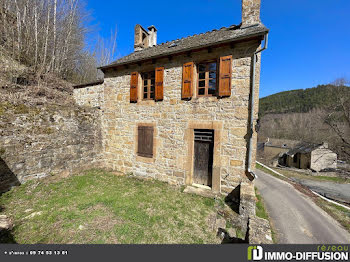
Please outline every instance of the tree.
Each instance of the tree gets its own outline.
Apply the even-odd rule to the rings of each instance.
[[[343,143],[340,148],[343,154],[345,154],[350,160],[350,96],[345,92],[341,92],[341,88],[340,91],[335,93],[336,98],[338,102],[335,106],[328,108],[328,112],[323,119],[324,123],[326,123],[340,139]],[[334,81],[333,84],[338,87],[349,88],[349,81],[344,78],[341,78]]]
[[[11,53],[14,59],[34,69],[38,76],[48,73],[53,73],[60,77],[77,83],[96,80],[97,74],[96,67],[101,64],[109,62],[114,57],[116,45],[116,34],[114,33],[111,40],[99,39],[94,49],[90,50],[87,47],[85,42],[88,35],[92,31],[87,22],[91,20],[91,16],[84,8],[84,0],[0,0],[0,36],[4,43],[1,43],[7,51]],[[91,74],[94,70],[96,74]]]

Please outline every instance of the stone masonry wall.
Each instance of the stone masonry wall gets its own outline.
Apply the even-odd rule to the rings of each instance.
[[[104,95],[103,84],[99,85],[91,86],[84,88],[80,88],[74,89],[73,93],[76,103],[81,106],[96,107],[100,107],[103,100],[104,99]]]
[[[7,105],[0,105],[0,193],[8,190],[10,187],[34,178],[39,178],[57,174],[67,175],[73,172],[80,171],[87,168],[98,167],[102,166],[101,157],[101,150],[100,113],[98,110],[85,108],[65,108],[61,106],[55,106],[35,108],[29,108],[22,105],[17,106]]]
[[[189,185],[192,181],[193,159],[193,129],[198,128],[215,129],[214,164],[213,173],[219,179],[214,183],[215,191],[223,193],[229,193],[241,184],[241,197],[245,198],[245,202],[254,203],[254,189],[246,174],[247,146],[250,85],[252,68],[252,55],[261,43],[257,40],[243,43],[238,43],[233,47],[224,47],[213,49],[210,53],[206,50],[194,53],[189,56],[177,56],[170,60],[166,58],[157,60],[155,64],[149,63],[111,71],[105,73],[103,112],[102,118],[103,146],[104,158],[108,167],[125,173],[131,172],[136,175],[155,178],[172,184]],[[232,75],[232,93],[231,97],[219,99],[215,97],[207,98],[200,98],[194,97],[189,101],[181,100],[182,72],[182,64],[192,61],[197,62],[233,54]],[[164,100],[159,102],[151,101],[140,101],[136,103],[130,103],[130,73],[136,71],[141,72],[152,70],[160,66],[165,66],[164,79]],[[147,124],[155,126],[155,155],[152,160],[136,156],[137,124]],[[256,73],[255,121],[257,119],[260,70],[260,56],[259,56]],[[252,148],[256,149],[256,134],[254,134],[254,144]],[[255,167],[255,152],[254,150],[252,167]],[[139,91],[141,88],[142,82],[140,77],[139,82]],[[254,206],[248,208],[254,213]]]

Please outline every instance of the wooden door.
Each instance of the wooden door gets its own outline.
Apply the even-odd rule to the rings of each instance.
[[[212,179],[213,157],[213,130],[195,130],[194,153],[194,175],[193,180],[194,184],[196,184],[208,186],[212,186]]]

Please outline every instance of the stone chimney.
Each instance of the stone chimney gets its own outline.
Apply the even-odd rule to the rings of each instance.
[[[260,16],[261,0],[242,0],[242,25],[243,27],[246,26],[254,25],[260,23]]]
[[[156,46],[157,44],[157,29],[153,25],[149,27],[148,26],[149,42],[149,47]]]
[[[134,38],[135,36],[134,43],[134,51],[139,51],[144,49],[145,48],[149,47],[149,34],[141,25],[137,24],[135,27],[135,33]]]

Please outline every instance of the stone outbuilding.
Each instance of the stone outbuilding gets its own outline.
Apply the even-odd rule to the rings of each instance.
[[[333,169],[337,168],[337,154],[332,151],[328,148],[328,143],[318,144],[314,144],[302,142],[297,145],[296,147],[284,154],[280,160],[280,163],[289,167],[293,167],[301,169],[310,169],[318,172],[324,169],[332,168]]]
[[[100,68],[104,73],[104,82],[94,86],[80,86],[74,90],[74,96],[78,104],[99,107],[102,112],[103,153],[106,167],[125,173],[132,173],[137,176],[154,178],[173,184],[199,187],[215,194],[229,194],[239,187],[240,213],[255,214],[255,196],[253,184],[256,152],[256,133],[254,128],[258,116],[261,52],[266,48],[268,30],[260,21],[260,0],[242,0],[242,23],[157,45],[157,30],[153,25],[146,29],[139,25],[135,26],[135,35],[134,52],[110,64]]]

